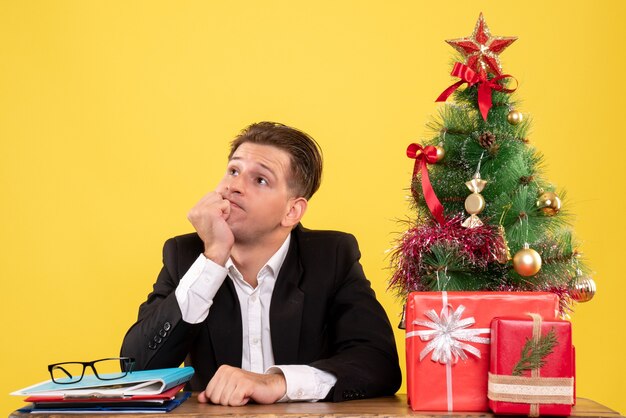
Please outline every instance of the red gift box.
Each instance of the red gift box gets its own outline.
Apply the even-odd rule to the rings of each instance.
[[[543,415],[569,416],[575,400],[574,383],[574,359],[572,343],[571,325],[568,321],[552,320],[542,320],[539,315],[528,316],[516,318],[495,318],[492,323],[492,341],[491,360],[488,387],[489,406],[494,413],[536,416]],[[544,346],[543,366],[531,370],[528,362],[526,368],[515,371],[517,366],[524,365],[523,358],[528,359],[528,352],[541,353],[540,345]],[[526,346],[526,357],[522,352]]]
[[[523,315],[528,312],[536,312],[547,318],[555,318],[558,311],[558,298],[555,294],[539,292],[412,292],[407,299],[406,318],[407,394],[409,404],[413,410],[428,411],[488,411],[487,383],[490,355],[490,326],[492,318],[507,315]]]

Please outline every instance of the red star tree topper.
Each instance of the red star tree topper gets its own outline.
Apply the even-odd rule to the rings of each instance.
[[[497,76],[502,75],[502,70],[498,55],[505,49],[515,41],[518,37],[500,37],[492,36],[481,12],[472,35],[468,37],[448,40],[445,41],[462,54],[466,59],[466,65],[474,70],[478,73],[482,71],[491,72]]]

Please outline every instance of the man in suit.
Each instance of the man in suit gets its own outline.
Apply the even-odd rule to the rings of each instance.
[[[310,231],[301,226],[300,221],[307,208],[308,201],[319,187],[322,173],[322,157],[317,143],[307,134],[282,124],[262,122],[250,126],[233,140],[226,172],[216,189],[204,196],[187,215],[197,233],[175,237],[165,243],[163,254],[164,265],[148,298],[140,307],[138,319],[125,336],[120,354],[136,358],[136,369],[176,367],[183,362],[194,367],[196,372],[190,384],[191,389],[199,391],[198,401],[227,405],[242,405],[252,400],[259,403],[306,400],[328,400],[337,401],[394,394],[401,384],[401,375],[395,343],[389,320],[374,294],[359,262],[360,254],[356,240],[352,235],[334,231]]]

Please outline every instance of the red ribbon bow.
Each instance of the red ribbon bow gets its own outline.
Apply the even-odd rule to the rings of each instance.
[[[428,176],[427,164],[432,164],[437,162],[437,149],[433,146],[429,146],[423,147],[417,143],[413,143],[408,146],[406,153],[408,157],[415,160],[413,172],[413,177],[415,177],[418,171],[421,170],[422,178],[422,189],[424,196],[424,198],[430,211],[439,224],[444,224],[443,207],[433,189]]]
[[[469,87],[478,83],[478,104],[482,117],[486,122],[488,113],[492,105],[492,90],[501,91],[507,93],[511,93],[517,89],[507,89],[497,82],[505,78],[515,78],[510,75],[500,75],[488,80],[487,73],[483,70],[477,73],[469,67],[463,64],[456,62],[450,75],[461,78],[461,80],[452,85],[442,92],[440,96],[436,99],[437,102],[446,101],[451,94],[464,83],[468,83]]]

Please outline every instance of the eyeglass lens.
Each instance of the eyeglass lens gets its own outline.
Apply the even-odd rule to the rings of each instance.
[[[86,365],[85,363],[75,362],[61,363],[54,366],[50,371],[54,382],[59,383],[72,383],[80,381],[86,368],[91,367],[94,373],[101,380],[111,380],[118,379],[125,376],[132,367],[128,361],[117,358],[112,358],[95,361],[90,365]]]
[[[54,366],[50,371],[53,381],[57,383],[72,383],[81,380],[83,373],[84,367],[83,363],[62,363]]]
[[[102,380],[111,380],[120,378],[125,376],[127,373],[122,364],[125,363],[118,358],[113,358],[109,359],[104,359],[97,361],[93,363],[93,368],[96,375]]]

